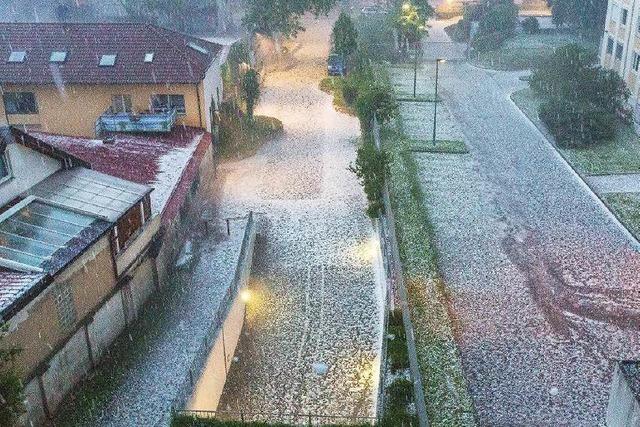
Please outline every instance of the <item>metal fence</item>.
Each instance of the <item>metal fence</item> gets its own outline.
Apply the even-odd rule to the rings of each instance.
[[[344,424],[349,425],[374,425],[377,420],[375,417],[365,417],[341,415],[330,415],[295,413],[282,413],[260,412],[242,412],[220,411],[184,410],[173,411],[173,416],[186,417],[190,417],[198,419],[207,419],[230,420],[245,422],[263,422],[288,424],[294,426],[315,426]]]
[[[219,305],[217,310],[213,315],[212,322],[197,351],[188,373],[188,377],[184,378],[179,390],[172,402],[171,408],[179,408],[184,407],[192,392],[196,382],[205,363],[218,334],[224,323],[229,311],[240,289],[246,286],[249,277],[256,232],[256,225],[253,212],[249,212],[242,242],[240,253],[236,267],[233,282],[227,289]]]
[[[417,357],[417,353],[408,299],[408,293],[404,281],[402,266],[395,227],[395,220],[390,199],[388,184],[386,182],[383,191],[384,213],[380,218],[381,234],[384,252],[383,253],[386,259],[387,276],[391,286],[392,300],[396,299],[401,309],[406,336],[411,376],[414,384],[414,398],[420,427],[428,427],[428,418],[421,375]],[[380,125],[374,116],[373,125],[373,135],[375,144],[378,149],[382,149],[382,144],[380,132]],[[381,376],[381,381],[384,381],[384,376]],[[380,387],[385,387],[383,382]],[[385,323],[389,320],[387,316]]]

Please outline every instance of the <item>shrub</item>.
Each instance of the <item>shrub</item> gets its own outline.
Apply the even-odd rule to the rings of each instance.
[[[260,84],[258,72],[253,69],[249,69],[244,75],[242,79],[241,89],[242,91],[242,97],[246,104],[248,118],[252,120],[255,105],[260,97]]]
[[[553,97],[541,104],[539,111],[540,118],[547,126],[559,145],[565,147],[573,147],[593,144],[605,140],[610,140],[615,134],[615,128],[616,118],[615,113],[582,101],[571,101],[564,98]]]
[[[349,77],[344,79],[342,83],[341,87],[343,98],[345,102],[348,106],[354,106],[357,99],[358,93],[358,89],[359,83],[357,78],[353,77]]]
[[[398,105],[393,94],[392,89],[387,85],[383,85],[378,83],[374,83],[369,86],[361,85],[358,94],[356,102],[356,110],[364,133],[370,132],[371,124],[375,116],[378,120],[380,124],[386,123],[397,114],[398,109]]]
[[[0,346],[0,396],[2,399],[0,406],[0,425],[5,426],[14,425],[21,414],[25,412],[23,389],[22,383],[18,374],[15,369],[14,363],[15,359],[21,350],[14,347],[5,348]],[[0,345],[5,338],[9,327],[9,323],[0,323]]]
[[[367,197],[368,203],[367,215],[371,218],[377,218],[384,210],[382,194],[386,177],[389,172],[390,157],[384,150],[378,150],[373,143],[365,141],[358,150],[355,164],[350,165],[349,169],[357,176],[362,186]]]
[[[540,26],[539,22],[537,18],[533,16],[529,16],[522,21],[522,27],[525,32],[529,34],[537,34],[540,30]]]

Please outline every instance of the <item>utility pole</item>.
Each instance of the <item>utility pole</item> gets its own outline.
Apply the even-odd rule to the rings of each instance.
[[[434,106],[433,129],[433,142],[434,147],[436,144],[436,136],[437,116],[438,94],[438,87],[439,65],[440,63],[446,60],[439,58],[436,60],[435,83],[435,91]]]

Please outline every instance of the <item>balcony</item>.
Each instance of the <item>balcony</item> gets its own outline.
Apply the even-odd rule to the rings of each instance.
[[[149,112],[145,112],[137,114],[123,112],[119,113],[113,113],[109,110],[99,117],[96,123],[96,135],[99,136],[105,132],[120,132],[143,133],[157,133],[170,132],[175,124],[177,116],[177,110],[175,108],[165,111]]]

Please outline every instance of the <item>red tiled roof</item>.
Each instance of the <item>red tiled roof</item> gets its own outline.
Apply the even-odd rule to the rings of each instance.
[[[58,23],[0,23],[0,83],[35,84],[77,84],[196,83],[200,81],[223,46],[148,24],[138,23],[102,23],[80,24]],[[116,64],[112,67],[98,66],[101,55],[117,54]],[[67,60],[60,64],[50,63],[50,56],[53,51],[67,51]],[[26,51],[26,59],[19,63],[9,63],[8,59],[11,51]],[[145,53],[155,53],[152,63],[144,63]],[[205,54],[188,45],[193,44],[205,49]]]
[[[91,168],[100,172],[153,187],[152,204],[158,205],[158,213],[162,213],[163,222],[172,220],[183,203],[203,157],[212,140],[210,134],[197,128],[183,127],[176,127],[170,134],[144,135],[116,134],[114,143],[106,144],[101,140],[97,140],[31,131],[28,134],[45,144],[70,154],[90,164]]]

